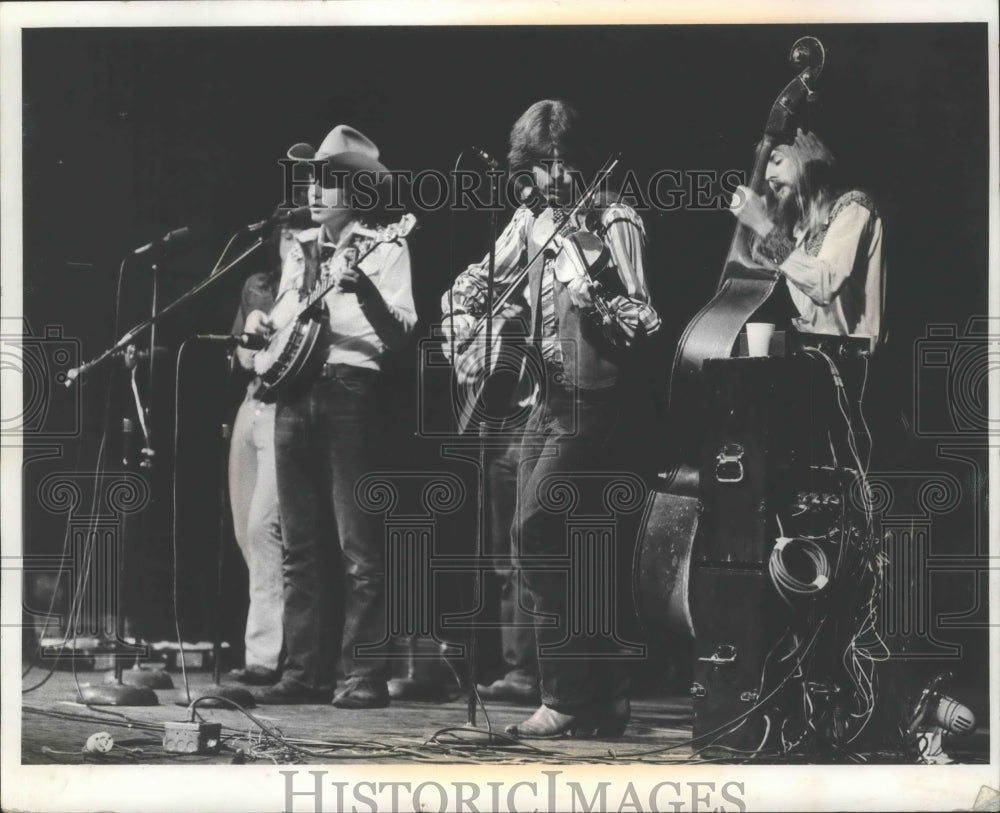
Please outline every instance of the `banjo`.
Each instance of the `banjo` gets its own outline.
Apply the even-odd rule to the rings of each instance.
[[[340,274],[327,272],[321,275],[312,291],[305,295],[285,323],[277,328],[267,339],[267,345],[255,354],[253,362],[254,371],[260,378],[264,392],[279,391],[286,388],[320,360],[317,351],[326,321],[322,301],[325,296],[337,283]],[[393,224],[372,230],[355,222],[331,260],[331,268],[341,265],[355,268],[379,246],[385,243],[397,243],[406,237],[416,225],[416,217],[409,213]]]

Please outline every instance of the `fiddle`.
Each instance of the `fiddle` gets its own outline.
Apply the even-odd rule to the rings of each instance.
[[[490,335],[490,326],[494,320],[502,317],[511,300],[527,282],[529,271],[538,261],[543,260],[552,242],[559,236],[560,228],[565,226],[567,235],[574,224],[579,228],[583,221],[579,220],[603,182],[609,177],[619,162],[617,152],[607,160],[575,205],[557,221],[550,210],[545,210],[535,219],[529,244],[531,256],[500,295],[490,300],[492,304],[482,316],[478,317],[469,335],[455,346],[455,354],[462,354],[484,334]]]
[[[599,278],[610,268],[610,251],[591,226],[593,210],[569,213],[553,208],[546,208],[536,219],[531,239],[535,240],[535,228],[542,234],[555,230],[556,234],[544,253],[555,260],[554,277],[569,287],[573,280],[582,278],[587,297],[582,297],[570,288],[571,296],[587,317],[601,329],[602,334],[614,348],[621,349],[627,346],[627,334],[617,314],[610,306],[607,293]]]
[[[465,433],[474,422],[489,423],[489,416],[483,405],[487,381],[510,356],[502,351],[504,327],[515,300],[523,291],[531,271],[548,257],[566,253],[556,243],[557,238],[568,243],[573,252],[583,248],[582,255],[592,259],[584,262],[584,268],[594,268],[595,275],[588,274],[588,290],[595,302],[595,315],[608,329],[610,343],[615,344],[618,321],[601,297],[595,296],[590,286],[599,292],[598,283],[593,279],[600,270],[598,243],[603,251],[603,244],[587,227],[586,216],[592,212],[589,203],[618,163],[618,155],[614,154],[605,163],[573,207],[567,211],[548,208],[536,215],[528,242],[528,259],[495,299],[490,293],[486,312],[478,318],[466,337],[453,343],[451,354],[456,372],[456,381],[462,391],[459,398],[460,406],[457,422],[459,433]]]

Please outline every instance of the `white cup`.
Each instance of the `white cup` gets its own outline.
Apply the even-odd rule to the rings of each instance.
[[[748,348],[748,356],[768,356],[771,338],[775,329],[775,325],[771,323],[747,323],[746,327]]]

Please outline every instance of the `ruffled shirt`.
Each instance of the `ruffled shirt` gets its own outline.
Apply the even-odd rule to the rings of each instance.
[[[631,207],[618,203],[602,209],[598,234],[609,250],[609,263],[619,278],[623,292],[607,302],[626,332],[628,341],[634,341],[638,335],[650,335],[660,328],[660,318],[651,303],[644,267],[643,252],[645,233],[641,219]],[[495,248],[495,284],[497,293],[503,292],[526,260],[535,216],[529,208],[520,206],[498,239]],[[465,313],[478,317],[485,313],[488,282],[489,254],[482,261],[472,264],[458,276],[451,289],[442,296],[441,305],[444,320],[451,315]],[[543,357],[552,358],[559,354],[558,326],[553,305],[553,260],[546,259],[541,278],[541,341]],[[522,305],[531,305],[526,285],[518,300]],[[585,264],[574,263],[572,255],[567,269],[579,264],[578,275],[586,275]]]

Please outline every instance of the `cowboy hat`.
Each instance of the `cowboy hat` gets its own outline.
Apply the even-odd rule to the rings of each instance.
[[[356,129],[348,125],[337,125],[326,137],[317,150],[307,143],[296,143],[286,152],[289,158],[306,161],[324,161],[325,174],[332,171],[345,171],[350,174],[365,170],[378,173],[385,173],[389,171],[387,167],[379,161],[379,149],[370,139]]]

